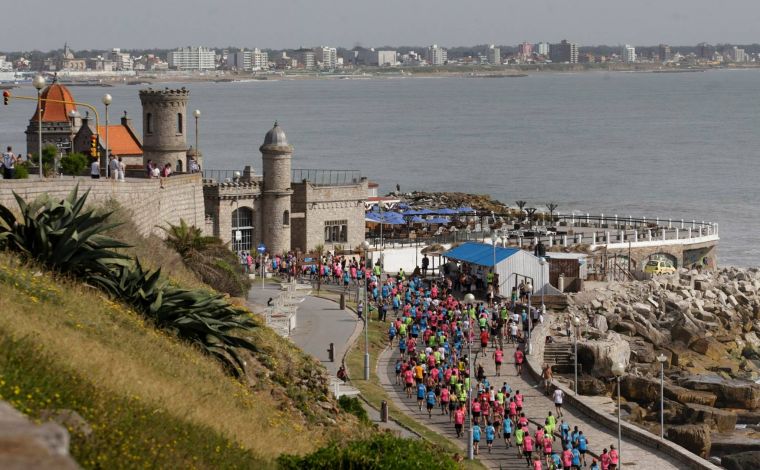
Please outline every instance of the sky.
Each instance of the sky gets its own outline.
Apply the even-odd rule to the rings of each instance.
[[[67,40],[72,49],[149,48],[172,48],[191,45],[214,47],[253,47],[281,49],[325,45],[341,47],[393,45],[423,46],[435,43],[446,47],[485,44],[515,45],[521,42],[557,42],[564,38],[582,45],[616,44],[653,45],[664,43],[675,45],[691,45],[701,42],[742,44],[760,42],[760,1],[756,0],[539,0],[269,0],[99,0],[43,0],[33,3],[10,0],[4,3],[0,16],[4,18],[0,51],[59,50]]]

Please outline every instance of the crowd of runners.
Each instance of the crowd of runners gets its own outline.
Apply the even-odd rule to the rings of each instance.
[[[388,343],[399,352],[395,364],[396,383],[410,401],[416,398],[419,412],[431,419],[434,413],[447,416],[458,438],[468,438],[468,413],[471,413],[474,454],[491,453],[496,445],[511,448],[533,470],[556,469],[577,469],[612,470],[617,468],[619,460],[618,450],[612,445],[591,457],[589,440],[581,429],[564,420],[562,405],[564,396],[560,389],[550,390],[551,367],[544,368],[545,392],[552,396],[555,406],[539,423],[528,419],[529,402],[520,390],[514,390],[503,376],[503,367],[508,358],[514,365],[514,375],[520,376],[525,358],[524,345],[531,326],[531,320],[542,321],[541,312],[530,311],[519,292],[514,292],[510,300],[467,304],[455,298],[450,282],[445,279],[426,281],[415,276],[408,278],[403,271],[394,276],[383,277],[378,270],[367,270],[366,274],[359,268],[358,280],[367,275],[367,315],[376,313],[383,322],[389,310],[393,311],[388,328]],[[483,363],[493,361],[495,375],[487,376]],[[515,351],[508,355],[504,348]],[[365,311],[362,304],[359,314]]]

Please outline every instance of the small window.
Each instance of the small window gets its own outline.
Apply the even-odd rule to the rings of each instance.
[[[183,117],[182,113],[178,113],[177,116],[177,133],[179,134],[183,134]]]
[[[286,209],[283,213],[283,225],[285,226],[289,226],[289,211],[287,210]]]
[[[146,133],[150,134],[153,132],[152,127],[152,115],[151,113],[147,113],[146,116]]]

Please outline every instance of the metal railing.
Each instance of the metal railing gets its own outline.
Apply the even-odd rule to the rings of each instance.
[[[299,182],[306,180],[312,184],[318,186],[333,186],[357,184],[361,182],[361,172],[358,170],[342,170],[320,169],[292,169],[292,181]]]
[[[230,170],[208,169],[202,169],[203,180],[213,180],[220,183],[225,182],[233,182],[237,178],[242,177],[243,172],[239,170]]]

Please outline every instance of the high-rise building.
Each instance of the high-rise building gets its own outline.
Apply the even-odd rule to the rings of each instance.
[[[109,60],[113,62],[113,69],[120,71],[128,71],[133,70],[134,66],[134,61],[130,54],[121,52],[119,48],[115,48],[105,55],[104,59]]]
[[[497,65],[501,64],[501,53],[500,48],[493,46],[495,45],[490,45],[490,46],[486,53],[486,59],[489,64]]]
[[[660,44],[658,50],[659,60],[662,62],[670,62],[672,59],[672,55],[670,46],[665,44]]]
[[[518,46],[518,56],[522,59],[526,59],[532,56],[533,51],[533,47],[532,43],[524,42],[519,45]]]
[[[541,42],[536,45],[536,51],[538,55],[546,57],[549,57],[550,53],[550,47],[549,43],[545,42]]]
[[[264,69],[268,68],[268,53],[257,48],[252,51],[247,51],[245,50],[228,54],[226,62],[229,67],[239,70],[247,71]]]
[[[702,59],[712,60],[716,51],[714,46],[706,43],[701,43],[697,45],[697,56]]]
[[[186,47],[169,52],[168,57],[169,67],[179,70],[211,70],[215,69],[215,51],[202,47]]]
[[[560,43],[551,45],[550,50],[550,57],[552,62],[559,63],[569,63],[573,64],[578,63],[578,45],[575,43],[570,43],[566,40],[562,40]]]
[[[733,46],[730,52],[730,57],[733,62],[744,62],[746,61],[746,57],[745,50],[736,46]]]
[[[621,47],[620,52],[621,61],[625,63],[632,63],[636,62],[636,52],[635,47],[627,44]]]
[[[323,69],[333,69],[337,67],[337,52],[336,48],[321,46],[322,47],[315,48],[314,51],[316,61],[320,64]]]
[[[298,66],[301,68],[311,69],[315,68],[316,64],[316,56],[314,52],[310,50],[301,49],[295,52],[295,57],[298,61]]]
[[[426,49],[426,58],[427,62],[431,65],[443,65],[448,61],[447,54],[447,49],[434,44]]]

